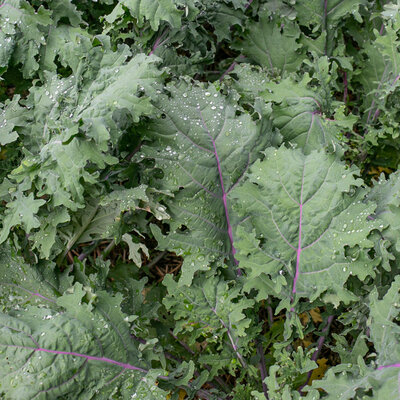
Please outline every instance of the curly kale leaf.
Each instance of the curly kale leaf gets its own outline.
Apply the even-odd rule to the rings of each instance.
[[[270,132],[261,133],[258,126],[252,121],[251,117],[211,86],[207,89],[182,83],[176,87],[169,87],[169,96],[161,93],[155,106],[160,112],[160,117],[145,127],[144,134],[149,143],[143,146],[141,156],[155,159],[157,167],[163,171],[163,178],[150,183],[159,190],[167,189],[174,193],[174,198],[165,200],[171,219],[171,233],[164,239],[158,227],[154,227],[153,231],[161,247],[173,249],[181,254],[185,254],[181,283],[189,283],[196,269],[208,269],[210,260],[220,262],[227,258],[234,263],[235,248],[233,242],[233,226],[238,222],[236,217],[232,212],[229,197],[232,190],[243,178],[245,173],[269,139]]]
[[[314,151],[308,156],[299,151],[282,148],[278,150],[269,148],[266,152],[264,161],[258,161],[249,169],[248,180],[234,191],[233,195],[238,201],[238,206],[242,215],[248,217],[238,229],[236,235],[237,258],[241,267],[248,271],[247,289],[257,288],[262,296],[275,295],[283,299],[287,307],[300,297],[305,297],[313,301],[325,292],[325,300],[337,303],[357,299],[343,286],[350,275],[356,275],[362,280],[373,273],[373,266],[376,261],[370,259],[368,252],[374,244],[368,238],[369,233],[380,226],[380,222],[368,220],[368,216],[374,212],[376,205],[372,203],[364,203],[364,197],[367,191],[361,187],[362,180],[354,178],[359,172],[354,168],[348,168],[339,161],[335,155],[328,155],[323,152]]]

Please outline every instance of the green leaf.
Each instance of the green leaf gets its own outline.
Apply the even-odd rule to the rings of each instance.
[[[32,244],[32,249],[38,249],[40,253],[41,258],[48,259],[50,258],[51,251],[53,246],[56,241],[56,236],[59,231],[59,225],[66,223],[70,221],[70,216],[68,213],[67,209],[61,207],[57,207],[41,219],[39,215],[40,225],[40,229],[36,232],[35,232],[30,236],[30,240]]]
[[[88,32],[78,27],[72,27],[68,25],[61,25],[52,29],[51,29],[46,39],[46,46],[43,46],[40,51],[40,60],[41,74],[45,71],[57,72],[57,67],[56,60],[57,58],[64,67],[71,66],[74,72],[78,72],[76,68],[80,58],[82,50],[82,42],[90,42],[87,40],[90,36]],[[89,51],[91,46],[87,46]]]
[[[146,126],[144,132],[150,143],[142,147],[142,156],[155,159],[157,167],[165,173],[162,179],[152,181],[150,185],[160,190],[169,190],[174,193],[174,198],[165,200],[171,219],[171,232],[166,240],[159,235],[156,226],[153,230],[161,248],[168,246],[179,254],[185,254],[182,283],[189,284],[196,269],[208,269],[207,265],[210,260],[220,262],[226,258],[233,259],[235,250],[233,246],[232,227],[236,222],[229,201],[229,193],[242,179],[245,172],[257,157],[259,151],[269,139],[269,131],[261,136],[258,128],[251,118],[227,98],[223,97],[212,85],[207,89],[189,85],[183,81],[176,87],[169,86],[170,97],[160,94],[155,106],[160,112],[160,117]]]
[[[133,242],[132,237],[132,236],[126,233],[126,234],[122,235],[122,240],[128,244],[129,250],[129,259],[130,259],[139,267],[141,267],[142,263],[140,251],[141,249],[145,255],[149,258],[149,253],[147,247],[142,243],[137,243]]]
[[[179,28],[181,25],[181,17],[183,13],[176,8],[176,1],[172,0],[119,0],[119,1],[112,13],[106,17],[107,22],[113,23],[117,17],[123,13],[123,8],[127,8],[133,17],[135,17],[138,21],[142,23],[144,18],[149,21],[151,26],[154,31],[158,30],[161,21],[166,21],[174,28]]]
[[[400,328],[396,322],[400,312],[400,277],[397,276],[389,289],[380,301],[377,288],[370,293],[370,315],[369,322],[371,338],[378,354],[377,360],[378,366],[384,366],[393,363],[400,363],[400,350],[398,340],[400,332]]]
[[[284,299],[287,308],[291,299],[305,297],[312,301],[318,298],[322,293],[327,292],[327,301],[332,301],[337,304],[341,301],[347,302],[356,297],[348,292],[344,285],[350,275],[356,275],[362,280],[373,273],[372,268],[375,262],[369,258],[368,253],[373,244],[368,238],[370,231],[379,227],[380,223],[366,218],[374,212],[375,204],[362,202],[367,191],[359,187],[363,181],[354,177],[359,172],[354,168],[348,168],[337,160],[336,156],[314,151],[308,156],[297,150],[289,150],[282,147],[278,150],[268,149],[265,154],[266,159],[255,163],[248,174],[248,180],[232,194],[237,199],[242,215],[251,217],[238,228],[235,245],[238,250],[237,257],[241,265],[248,273],[246,289],[257,288],[263,297],[273,294]],[[354,251],[345,251],[346,246],[351,248],[355,247]]]
[[[82,12],[78,11],[76,5],[72,3],[72,0],[51,0],[47,2],[52,11],[52,15],[53,23],[56,24],[62,19],[68,19],[70,23],[73,27],[76,27],[83,23],[82,16]]]
[[[167,309],[173,313],[176,322],[174,334],[185,333],[190,335],[189,345],[194,345],[199,337],[204,337],[207,342],[212,343],[225,335],[231,354],[231,359],[235,358],[245,367],[246,362],[242,353],[251,339],[247,331],[251,324],[251,320],[245,316],[244,311],[254,305],[254,301],[243,297],[240,293],[240,286],[234,286],[216,276],[205,277],[199,275],[193,282],[191,286],[181,286],[173,280],[172,275],[166,275],[162,283],[167,287],[168,293],[163,302]]]
[[[305,0],[300,2],[296,2],[293,6],[297,14],[297,19],[299,24],[310,28],[313,33],[317,31],[326,35],[325,38],[324,55],[330,56],[335,46],[335,39],[339,31],[338,26],[342,24],[346,17],[352,15],[358,20],[362,19],[359,13],[359,9],[361,5],[366,4],[366,0],[348,0],[344,1],[340,0],[323,1],[317,0]]]
[[[96,183],[97,172],[89,172],[86,168],[89,161],[100,168],[104,168],[106,164],[115,164],[117,161],[114,157],[103,154],[95,143],[79,138],[75,138],[71,141],[67,143],[63,142],[62,138],[55,136],[43,147],[38,156],[28,156],[22,162],[20,166],[13,171],[11,176],[16,180],[20,182],[27,178],[34,183],[37,188],[40,188],[38,192],[39,196],[47,195],[51,196],[51,204],[55,207],[63,205],[74,211],[78,208],[82,207],[84,203],[84,182],[91,184]]]
[[[348,117],[350,121],[337,121],[326,117],[324,111],[332,109],[326,104],[323,89],[320,85],[317,91],[309,86],[311,78],[305,73],[302,80],[298,82],[289,77],[277,83],[267,80],[263,70],[252,70],[243,64],[235,71],[240,79],[235,83],[235,87],[241,92],[246,94],[246,100],[252,103],[259,98],[266,102],[272,102],[272,113],[269,112],[273,125],[278,128],[285,141],[296,144],[303,149],[305,153],[332,144],[337,145],[339,132],[347,129],[346,124],[353,124],[355,120]]]
[[[398,240],[399,236],[400,224],[400,176],[398,172],[391,174],[387,181],[382,174],[380,178],[374,185],[368,197],[372,201],[376,203],[377,207],[375,211],[374,218],[381,222],[381,228],[387,227],[384,231],[384,237],[390,241],[393,246],[392,250],[399,254],[400,250],[400,243]]]
[[[141,209],[152,213],[158,220],[169,219],[169,216],[166,212],[165,207],[157,202],[156,197],[162,195],[170,196],[170,192],[168,190],[160,191],[142,184],[137,187],[128,189],[117,189],[109,193],[102,198],[99,204],[104,207],[114,207],[118,208],[119,212],[130,211],[137,209]]]
[[[239,27],[243,27],[246,17],[241,10],[234,10],[230,4],[225,4],[223,3],[217,4],[211,2],[211,3],[207,8],[207,16],[210,24],[212,24],[215,28],[215,34],[219,43],[225,40],[230,40],[232,33],[232,29],[234,26]]]
[[[133,215],[141,210],[154,214],[158,220],[170,218],[165,211],[165,207],[159,204],[155,199],[159,194],[158,190],[150,189],[145,185],[141,185],[135,188],[114,190],[100,198],[89,197],[85,199],[85,206],[73,214],[70,225],[59,228],[63,240],[66,244],[65,254],[76,244],[85,243],[99,239],[114,239],[118,242],[121,238],[121,228],[123,225],[123,214],[127,212]],[[168,194],[168,192],[163,192],[163,194]]]
[[[128,63],[120,65],[115,65],[113,69],[102,68],[94,85],[92,84],[85,99],[81,97],[80,116],[88,130],[88,136],[94,138],[99,144],[104,134],[108,136],[104,131],[111,122],[113,112],[118,109],[128,108],[134,122],[138,122],[141,115],[150,115],[153,111],[148,97],[138,96],[139,92],[146,90],[154,95],[156,91],[152,89],[152,85],[158,82],[162,73],[155,68],[159,60],[156,56],[148,57],[143,54],[138,54],[131,59]],[[90,104],[86,103],[90,98]]]
[[[6,205],[7,209],[2,222],[3,226],[0,232],[0,243],[3,243],[7,238],[12,227],[21,225],[28,234],[31,230],[40,226],[40,222],[36,216],[40,207],[47,203],[42,199],[35,199],[33,193],[31,193],[26,197],[22,191],[18,191],[13,194],[13,200]]]
[[[317,380],[313,381],[313,387],[322,389],[329,394],[325,398],[328,400],[350,400],[356,398],[356,392],[360,392],[360,388],[364,388],[368,389],[370,386],[367,379],[365,378],[354,377],[343,372],[335,375],[331,368],[327,373],[325,379],[321,381]]]
[[[160,372],[150,373],[145,369],[137,346],[130,337],[128,326],[120,309],[121,296],[112,297],[104,292],[97,293],[95,302],[85,303],[85,292],[80,284],[76,284],[70,292],[57,299],[57,304],[65,310],[61,313],[56,313],[50,309],[33,307],[18,312],[18,317],[0,314],[1,347],[0,360],[1,391],[9,398],[33,398],[44,399],[48,397],[75,396],[83,396],[87,399],[109,399],[114,393],[119,393],[122,398],[130,398],[134,395],[139,399],[164,399],[167,393],[156,386],[155,381]]]
[[[302,56],[299,50],[302,46],[298,42],[300,35],[300,30],[298,25],[290,21],[285,20],[273,19],[265,12],[260,18],[259,22],[251,24],[248,32],[245,37],[245,41],[242,45],[242,50],[244,54],[265,68],[269,75],[275,75],[284,76],[288,73],[296,71],[302,62]]]
[[[27,110],[19,105],[19,101],[20,97],[17,95],[11,100],[6,100],[5,104],[1,104],[0,123],[0,145],[3,146],[10,143],[15,142],[18,138],[18,134],[14,128],[20,126],[24,126],[27,122]]]
[[[387,395],[398,397],[398,385],[400,374],[400,355],[398,338],[400,331],[397,321],[399,315],[400,289],[400,278],[397,276],[383,297],[379,299],[378,289],[374,288],[369,296],[370,315],[368,321],[370,332],[370,338],[377,353],[375,362],[367,368],[360,354],[356,367],[351,364],[341,364],[329,370],[323,381],[313,381],[313,387],[322,389],[328,393],[327,399],[332,399],[348,400],[353,399],[356,393],[360,393],[360,388],[366,392],[372,388],[372,398],[382,398]]]
[[[67,273],[57,275],[50,264],[40,265],[35,266],[29,265],[20,257],[16,255],[14,250],[7,243],[0,245],[0,286],[1,290],[0,299],[1,312],[9,312],[10,310],[24,308],[30,305],[37,305],[57,309],[56,300],[59,295],[71,284],[71,278],[67,277]]]
[[[303,348],[300,346],[290,354],[287,350],[278,348],[273,352],[276,360],[274,365],[270,366],[268,375],[264,381],[268,388],[268,397],[272,400],[289,400],[306,399],[315,400],[319,398],[317,390],[313,390],[305,396],[300,396],[299,391],[292,388],[297,386],[299,378],[304,374],[316,368],[317,364],[311,359],[309,354],[304,354]]]
[[[3,40],[9,43],[14,42],[13,57],[16,61],[16,64],[22,63],[22,71],[24,78],[31,78],[39,68],[39,64],[36,60],[40,47],[45,44],[44,28],[52,24],[51,11],[47,10],[41,5],[37,10],[25,0],[6,0],[0,9],[0,19],[3,33],[8,37]],[[6,57],[1,60],[2,65],[7,65]]]
[[[389,95],[394,92],[398,84],[400,73],[400,55],[398,51],[400,43],[398,39],[398,28],[394,28],[390,25],[386,25],[384,34],[380,34],[376,29],[374,32],[375,40],[365,43],[363,50],[360,55],[363,59],[360,59],[360,72],[357,78],[363,87],[365,94],[362,101],[364,114],[364,121],[368,124],[372,124],[377,118],[381,110],[385,110],[385,104]],[[366,62],[363,57],[366,57]]]
[[[46,221],[54,208],[61,206],[76,211],[85,206],[85,190],[98,182],[99,169],[103,169],[108,165],[117,163],[117,159],[108,152],[110,141],[116,143],[122,133],[116,122],[115,111],[124,109],[128,110],[132,120],[131,124],[144,114],[148,115],[154,111],[149,99],[141,90],[146,90],[152,97],[156,93],[152,85],[158,82],[162,73],[156,69],[157,58],[139,54],[126,61],[131,54],[126,46],[122,46],[115,52],[111,50],[109,40],[105,39],[103,45],[94,47],[89,39],[81,37],[81,45],[73,48],[75,59],[69,62],[77,74],[67,78],[60,78],[53,73],[45,73],[45,84],[32,87],[26,103],[29,110],[18,108],[18,98],[5,109],[8,123],[5,133],[15,125],[22,125],[19,129],[24,145],[29,148],[22,163],[13,172],[11,178],[18,183],[26,179],[33,183],[36,197],[46,196],[49,214],[42,214],[43,225],[35,247],[40,247],[43,255],[47,258],[55,239],[54,234],[55,224],[51,228]],[[11,217],[6,218],[1,238],[4,239],[8,232]],[[58,225],[68,220],[64,211]],[[4,141],[14,140],[16,133],[11,133]],[[150,208],[158,208],[157,202],[151,199]],[[165,212],[153,211],[158,216],[165,215]],[[36,218],[32,227],[40,227]],[[81,61],[75,60],[78,53]],[[22,117],[22,110],[27,115]],[[12,223],[16,225],[22,221]]]

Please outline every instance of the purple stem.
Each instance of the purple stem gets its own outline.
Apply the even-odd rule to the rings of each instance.
[[[217,376],[213,378],[228,394],[231,390],[230,387],[219,377]],[[181,344],[187,351],[193,355],[195,354],[185,343],[181,341],[170,331],[171,336]],[[183,360],[179,358],[172,354],[167,351],[164,351],[165,357],[168,359],[180,362]],[[134,335],[131,335],[132,338],[140,343],[145,344],[147,343],[145,339],[138,337]],[[211,369],[210,365],[204,364],[205,368],[210,371]],[[194,371],[195,376],[199,376],[199,373],[196,371]]]
[[[221,163],[218,154],[215,141],[205,123],[200,107],[198,109],[202,123],[203,127],[207,133],[212,143],[218,171],[220,180],[220,184],[222,192],[222,199],[227,225],[227,230],[231,246],[231,251],[235,265],[238,265],[238,262],[235,257],[236,250],[234,246],[232,226],[230,222],[230,219],[227,202],[227,192],[225,191],[222,172]],[[240,269],[238,269],[238,275],[242,275]]]
[[[268,390],[267,386],[264,381],[267,376],[266,364],[264,354],[263,347],[261,342],[259,342],[257,346],[257,353],[260,358],[259,367],[261,375],[263,392],[266,399],[267,400],[269,400],[268,394]]]
[[[345,70],[343,73],[343,77],[344,89],[343,102],[345,103],[347,102],[348,92],[348,88],[347,73]]]
[[[219,79],[221,82],[227,74],[234,70],[235,66],[237,65],[237,61],[234,61],[228,68],[221,76]],[[252,4],[253,0],[249,0],[247,4],[245,6],[246,11],[250,6]],[[244,59],[244,57],[243,55],[239,55],[238,60],[243,59]]]
[[[135,340],[140,343],[142,344],[146,344],[147,343],[145,339],[143,339],[135,335],[131,335],[133,334],[129,335]]]
[[[371,109],[369,112],[367,119],[367,122],[368,124],[371,116],[372,108],[374,107],[375,101],[376,100],[373,100],[371,105]],[[371,122],[372,122],[379,116],[380,112],[380,110],[378,109],[376,109]],[[379,33],[380,36],[384,35],[383,34],[384,27],[384,23],[382,23]],[[396,76],[396,77],[392,83],[390,87],[391,87],[397,82],[400,77],[400,74]],[[382,84],[382,80],[378,87],[378,91]],[[386,72],[386,67],[385,69],[382,78],[383,80],[383,77]]]
[[[115,365],[122,367],[124,369],[133,370],[145,373],[149,371],[127,363],[123,363],[106,357],[91,356],[89,355],[75,352],[63,351],[52,350],[43,348],[34,348],[23,346],[9,345],[9,347],[28,349],[37,352],[42,352],[59,355],[68,355],[83,358],[87,360],[97,361]],[[163,376],[159,376],[159,378],[165,380],[169,378]]]
[[[208,400],[211,398],[209,397],[208,396],[209,393],[204,391],[200,389],[197,393],[198,396],[206,400]]]
[[[212,394],[205,390],[201,389],[196,392],[196,394],[197,396],[203,399],[208,400],[213,399]],[[221,397],[217,397],[217,400],[222,400],[222,398]]]
[[[303,171],[301,185],[300,201],[299,206],[299,223],[298,246],[296,252],[297,256],[296,257],[296,265],[295,274],[293,282],[292,295],[292,301],[293,303],[294,295],[296,292],[296,286],[300,271],[300,257],[302,250],[301,244],[302,240],[302,230],[303,198],[304,178],[305,170],[305,166],[304,164]]]
[[[324,15],[323,26],[326,32],[327,30],[327,6],[328,0],[325,0],[324,3]],[[327,39],[325,42],[325,55],[327,55]]]
[[[90,253],[91,252],[83,252],[78,256],[78,260],[80,261],[83,261]],[[95,244],[95,241],[92,241],[90,245],[91,246]],[[111,173],[104,179],[106,180],[108,179]]]
[[[296,294],[296,286],[299,275],[300,257],[302,249],[301,247],[302,229],[302,222],[303,204],[300,204],[299,209],[299,214],[300,212],[299,219],[299,229],[298,246],[296,250],[297,255],[296,258],[296,268],[295,275],[293,283],[292,294]]]
[[[16,287],[28,293],[32,296],[35,296],[44,300],[54,303],[56,303],[56,301],[47,297],[44,296],[37,292],[33,292],[18,285],[9,283],[11,284],[6,284],[8,285]]]
[[[142,145],[142,144],[141,140],[139,143],[131,153],[127,156],[125,160],[128,161],[130,161],[134,155],[135,154],[139,151]]]
[[[191,354],[193,355],[195,354],[193,350],[184,342],[179,340],[179,338],[171,331],[169,331],[170,335],[187,351]]]
[[[88,361],[89,360],[97,361],[115,365],[121,367],[125,370],[133,370],[138,371],[144,373],[148,373],[148,370],[137,367],[127,363],[123,363],[109,358],[103,357],[92,356],[75,352],[59,351],[41,348],[31,348],[24,346],[19,346],[11,345],[8,347],[15,347],[19,348],[30,349],[36,352],[42,352],[59,355],[69,355],[84,358]],[[196,393],[200,396],[203,396],[203,398],[208,399],[210,394],[206,391],[201,389]],[[168,380],[169,378],[161,375],[157,378],[164,380]]]
[[[88,255],[88,253],[84,252],[83,252],[78,256],[78,260],[81,261],[83,261]]]
[[[334,316],[329,316],[327,320],[326,326],[324,328],[321,333],[323,334],[319,337],[317,344],[317,348],[314,352],[311,358],[313,361],[317,361],[320,352],[324,343],[329,330],[334,318]],[[298,390],[300,393],[302,390],[308,383],[314,370],[312,370],[308,372],[306,381]]]
[[[238,348],[233,338],[230,330],[223,320],[220,318],[218,316],[215,308],[212,308],[212,310],[219,320],[224,328],[226,329],[228,337],[231,343],[231,345],[238,358],[240,362],[244,368],[247,368],[247,365],[240,353]]]
[[[221,82],[227,74],[233,71],[236,66],[238,63],[238,61],[241,61],[246,58],[242,55],[240,55],[237,57],[237,61],[234,61],[228,68],[221,76],[219,79]]]
[[[0,5],[0,9],[1,8],[6,5],[7,5],[14,10],[18,11],[19,13],[20,11],[20,10],[7,2],[7,0],[4,0],[4,3]]]
[[[268,323],[270,328],[272,327],[273,323],[273,311],[271,305],[270,306],[271,302],[269,298],[268,299],[268,304],[267,308],[268,318]]]
[[[219,79],[221,82],[227,74],[234,70],[234,69],[237,64],[237,63],[235,60],[221,76]]]
[[[56,303],[56,301],[46,297],[37,292],[35,293],[31,293],[33,297],[34,296],[35,296],[47,301],[49,301],[55,303]]]
[[[153,46],[151,52],[150,50],[149,56],[152,55],[159,46],[165,43],[165,41],[163,42],[161,42],[164,37],[166,33],[166,31],[164,31],[156,40]]]
[[[400,363],[396,363],[394,364],[393,364],[381,366],[378,367],[377,370],[381,370],[387,368],[400,368]]]
[[[378,108],[375,112],[373,117],[372,120],[373,122],[379,115],[381,110],[379,109]],[[395,85],[395,83],[399,80],[400,76],[400,73],[399,76],[398,74],[392,83],[390,87],[390,88]]]

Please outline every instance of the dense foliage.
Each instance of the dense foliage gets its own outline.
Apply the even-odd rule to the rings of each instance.
[[[0,0],[0,397],[6,399],[192,399],[349,400],[399,398],[400,371],[400,200],[399,149],[400,5],[394,1],[342,0],[29,0]]]

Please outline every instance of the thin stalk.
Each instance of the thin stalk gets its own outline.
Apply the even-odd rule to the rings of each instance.
[[[221,76],[219,79],[221,82],[227,74],[233,71],[237,64],[238,64],[237,60],[238,62],[239,61],[245,58],[243,55],[239,55],[239,57],[235,60]],[[249,0],[247,4],[245,6],[246,11],[250,6],[252,4],[253,0]]]
[[[174,332],[170,331],[170,335],[187,351],[192,355],[194,355],[195,354],[185,342],[179,340],[177,336],[172,333]],[[226,393],[230,393],[231,389],[219,376],[213,378]],[[212,370],[210,366],[204,363],[204,367],[209,371]]]
[[[273,311],[271,306],[271,302],[270,298],[267,299],[268,305],[267,304],[268,321],[269,327],[271,328],[273,324]]]
[[[348,89],[347,72],[345,71],[343,71],[343,81],[344,87],[343,102],[346,103],[347,101],[348,93]]]
[[[257,347],[257,354],[260,358],[259,364],[259,368],[261,375],[263,392],[266,400],[269,400],[268,394],[268,390],[267,386],[264,381],[267,376],[266,364],[265,359],[263,347],[261,342],[258,342]]]
[[[226,330],[227,332],[228,337],[231,343],[231,345],[240,362],[244,368],[247,368],[247,365],[245,361],[240,353],[238,348],[234,340],[230,330],[223,320],[220,317],[219,320]],[[217,310],[213,309],[213,312],[217,315],[216,311]]]
[[[324,6],[323,23],[323,31],[324,29],[327,34],[327,18],[328,12],[327,10],[328,0],[324,0]],[[324,53],[327,55],[327,45],[328,33],[326,36]]]
[[[334,318],[332,315],[328,317],[327,322],[324,328],[321,332],[321,335],[317,343],[317,348],[314,352],[311,358],[313,361],[317,361],[320,352],[322,348],[326,338],[329,332],[329,330]],[[300,393],[304,387],[308,384],[311,377],[312,373],[315,370],[312,370],[308,372],[306,381],[298,390]]]
[[[172,337],[187,351],[191,354],[193,355],[195,354],[193,350],[184,342],[180,340],[179,339],[172,331],[171,329],[169,332]]]
[[[135,148],[125,159],[126,161],[130,161],[134,155],[135,154],[139,151],[142,145],[142,141],[140,141],[138,145]]]
[[[116,244],[115,240],[113,239],[108,245],[103,252],[102,251],[101,257],[103,260],[108,256],[111,251],[112,251]]]
[[[79,261],[83,261],[97,246],[99,241],[97,240],[95,241],[93,241],[88,247],[88,251],[85,251],[81,253],[78,257],[78,258]]]
[[[99,207],[99,205],[97,205],[90,214],[88,219],[87,221],[68,242],[65,250],[62,254],[58,261],[58,264],[62,264],[61,263],[74,245],[79,239],[85,231],[92,221],[96,214]]]
[[[397,363],[393,364],[380,366],[376,369],[378,370],[381,370],[387,368],[400,368],[400,363]]]
[[[157,48],[166,42],[168,40],[166,40],[162,42],[162,40],[164,37],[166,33],[166,31],[164,31],[156,40],[153,46],[151,52],[150,50],[149,56],[153,54]]]
[[[221,76],[219,79],[219,81],[222,81],[226,75],[233,71],[236,66],[240,60],[241,61],[246,58],[242,55],[239,55],[236,60],[232,62],[232,63],[228,68]]]
[[[202,389],[201,389],[197,391],[196,394],[199,398],[206,400],[212,399],[213,397],[213,395],[207,391]],[[223,400],[219,397],[217,397],[217,400]]]
[[[182,359],[179,358],[172,354],[167,351],[163,351],[166,358],[174,361],[182,362]],[[222,382],[222,385],[219,385],[228,393],[230,393],[230,388],[218,377],[217,377],[213,379],[218,383]],[[145,339],[139,337],[134,335],[131,335],[132,338],[138,342],[142,344],[146,344],[147,343]],[[198,391],[197,394],[200,395],[210,395],[207,391],[200,389],[200,394]],[[193,371],[195,376],[199,376],[199,374],[197,371]],[[209,370],[212,370],[210,369],[212,368],[207,365],[204,366]],[[212,386],[214,386],[209,382],[207,383]],[[172,336],[175,338],[174,334]],[[184,387],[181,389],[185,389]]]
[[[168,252],[167,251],[163,251],[160,253],[155,257],[147,264],[142,267],[143,268],[149,269],[159,262]]]

